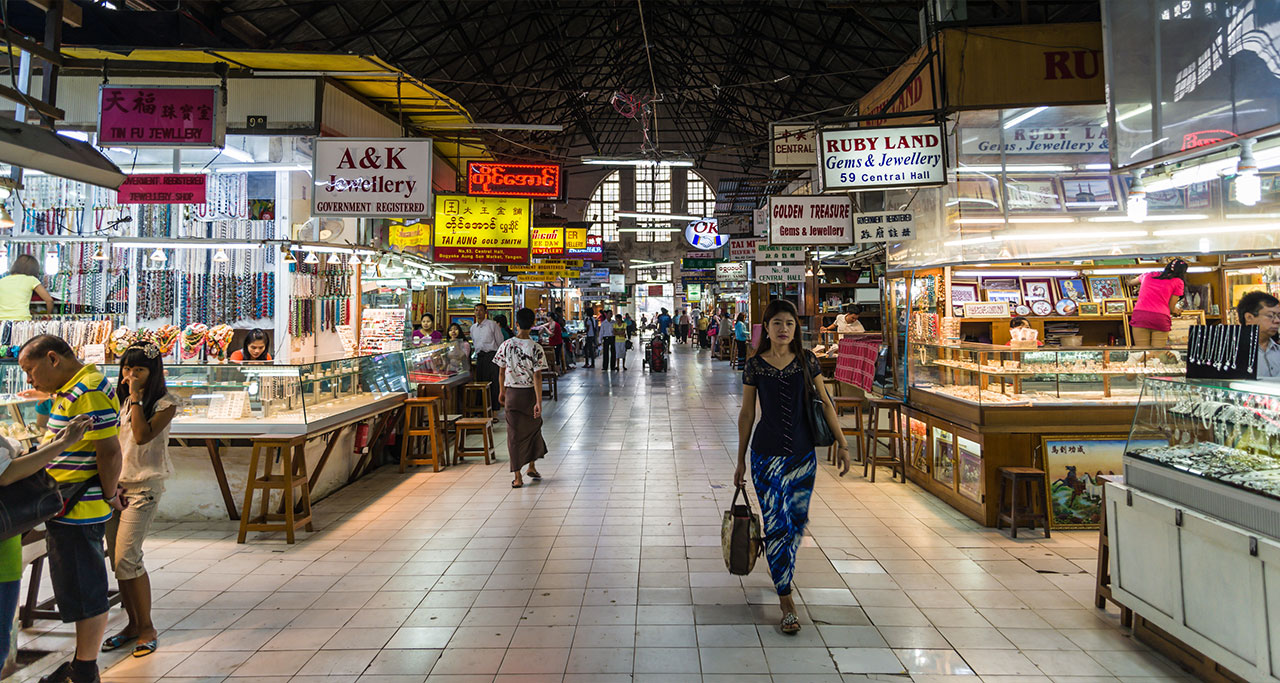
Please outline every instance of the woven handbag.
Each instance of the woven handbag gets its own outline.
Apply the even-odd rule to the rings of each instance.
[[[752,511],[744,487],[738,486],[729,510],[723,512],[722,533],[722,546],[725,563],[729,573],[736,575],[745,575],[750,574],[762,549],[762,527],[759,515]],[[738,504],[739,495],[743,497],[743,504]]]

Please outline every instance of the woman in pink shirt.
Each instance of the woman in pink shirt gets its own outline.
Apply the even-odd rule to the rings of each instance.
[[[1184,295],[1187,264],[1184,260],[1175,258],[1159,273],[1146,273],[1130,282],[1141,284],[1131,317],[1131,326],[1134,346],[1162,348],[1168,346],[1168,334],[1171,328],[1172,315],[1178,312],[1176,302]]]

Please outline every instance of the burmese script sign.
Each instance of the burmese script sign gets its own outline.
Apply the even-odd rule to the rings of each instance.
[[[819,138],[822,184],[823,190],[861,190],[946,185],[946,177],[943,151],[945,138],[939,126],[911,126],[903,127],[836,129],[820,131]]]
[[[168,86],[158,87],[101,85],[99,91],[98,146],[116,145],[133,147],[152,146],[177,147],[222,147],[225,136],[225,123],[221,106],[220,88],[216,86]]]
[[[534,226],[532,230],[532,254],[537,255],[560,255],[564,253],[565,245],[564,228],[556,226],[540,227]]]
[[[206,202],[206,184],[208,176],[202,173],[192,174],[138,174],[128,175],[118,190],[118,204],[182,204],[195,203],[202,204]]]
[[[505,163],[472,161],[467,164],[468,194],[475,196],[502,196],[553,199],[561,198],[562,191],[562,168],[560,164],[548,163]]]
[[[770,243],[775,245],[782,244],[811,245],[853,245],[851,200],[848,196],[771,196],[769,200]]]
[[[314,146],[313,175],[315,183],[312,215],[326,217],[356,217],[377,218],[430,216],[432,209],[432,140],[420,138],[387,138],[377,139],[339,138],[316,138]],[[528,211],[524,215],[527,226]]]
[[[499,264],[528,264],[530,260],[531,200],[520,198],[496,198],[443,195],[435,197],[435,215],[433,235],[433,257],[436,262]]]

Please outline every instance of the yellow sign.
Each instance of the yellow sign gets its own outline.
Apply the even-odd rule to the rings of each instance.
[[[565,249],[565,239],[564,228],[555,226],[543,227],[534,226],[532,230],[532,251],[533,255],[545,254],[558,255],[563,253]]]
[[[432,241],[434,262],[441,263],[525,264],[530,261],[531,203],[530,199],[481,197],[454,195],[437,195],[435,201],[435,228]]]
[[[517,275],[517,282],[547,282],[556,280],[559,277],[549,274],[541,274],[537,275]]]
[[[401,220],[390,220],[388,240],[392,247],[407,248],[422,246],[429,246],[431,242],[431,227],[429,223],[421,222],[406,223]]]
[[[585,249],[587,245],[587,228],[565,228],[565,249]]]
[[[507,267],[508,271],[517,273],[526,272],[555,272],[563,270],[563,267],[558,264],[536,264],[532,265],[515,265]]]
[[[560,260],[559,262],[570,268],[580,268],[584,266],[584,260],[579,260],[572,259],[568,260]]]

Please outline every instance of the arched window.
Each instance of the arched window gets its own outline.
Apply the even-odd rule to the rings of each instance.
[[[694,172],[690,170],[686,180],[687,214],[703,217],[714,217],[715,201],[715,195],[710,185]]]
[[[715,195],[709,184],[691,170],[685,174],[686,208],[676,207],[673,202],[673,183],[681,174],[673,174],[671,167],[636,167],[634,178],[635,211],[643,213],[684,213],[706,217],[714,215]],[[617,242],[619,238],[617,213],[621,208],[621,194],[622,174],[617,170],[604,177],[590,198],[585,218],[600,227],[598,231],[606,242]],[[670,231],[670,221],[636,220],[636,240],[640,242],[661,242],[672,241],[677,233]],[[652,230],[642,229],[648,227],[656,228]]]
[[[594,223],[591,233],[596,233],[595,226],[600,226],[599,232],[605,242],[615,242],[619,241],[618,224],[616,214],[620,206],[620,174],[617,170],[607,176],[598,186],[590,198],[586,214],[586,220]]]

